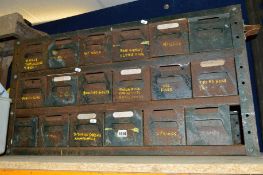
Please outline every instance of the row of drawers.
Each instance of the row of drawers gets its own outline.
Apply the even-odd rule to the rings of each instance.
[[[238,95],[235,69],[234,58],[227,58],[223,59],[207,60],[201,61],[195,60],[190,63],[184,62],[173,65],[169,64],[129,67],[128,65],[118,69],[110,68],[93,71],[85,71],[73,74],[55,75],[48,75],[40,77],[19,78],[17,88],[17,96],[16,100],[17,108],[30,108],[46,106],[60,106],[82,104],[95,104],[117,102],[147,101],[152,100],[178,99],[200,97],[225,96],[234,95]]]
[[[111,146],[135,146],[152,145],[156,146],[169,145],[226,145],[241,144],[239,113],[238,111],[231,111],[229,105],[217,105],[219,106],[199,107],[169,107],[162,109],[155,109],[149,108],[142,110],[113,111],[97,112],[95,110],[91,112],[84,111],[79,113],[55,115],[25,116],[17,116],[15,120],[13,137],[12,141],[13,147],[68,147]]]
[[[141,60],[141,59],[171,55],[185,54],[208,51],[228,48],[232,48],[232,42],[231,25],[237,24],[230,24],[228,13],[219,15],[179,19],[169,20],[171,21],[152,22],[148,24],[128,24],[121,26],[116,26],[100,31],[93,29],[44,38],[33,41],[22,43],[19,50],[20,70],[24,72],[48,69],[55,69],[69,67],[76,67],[91,64],[98,64],[109,63],[113,61]]]

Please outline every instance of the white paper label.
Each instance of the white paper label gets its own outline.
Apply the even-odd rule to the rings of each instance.
[[[200,66],[203,67],[210,67],[221,66],[225,64],[225,60],[221,59],[219,60],[214,60],[204,61],[200,63]]]
[[[66,81],[70,81],[71,80],[71,76],[63,76],[59,77],[54,77],[53,80],[55,82]]]
[[[94,123],[93,124],[97,123],[97,120],[95,119],[90,119],[90,123]]]
[[[123,138],[127,137],[128,133],[127,135],[127,130],[118,130],[117,135],[117,137],[123,137]]]
[[[81,72],[81,68],[75,68],[75,72]]]
[[[88,114],[78,114],[77,118],[80,120],[91,119],[95,119],[96,118],[96,114],[94,113],[90,113]]]
[[[130,75],[137,74],[141,74],[141,69],[126,69],[121,71],[121,75]]]
[[[179,27],[179,23],[171,23],[167,24],[163,24],[157,25],[157,29],[159,30],[163,30],[168,29],[175,28]]]
[[[133,117],[134,113],[131,111],[127,111],[123,112],[114,112],[113,115],[114,118],[124,118]]]
[[[148,22],[147,20],[141,20],[141,23],[146,25]]]

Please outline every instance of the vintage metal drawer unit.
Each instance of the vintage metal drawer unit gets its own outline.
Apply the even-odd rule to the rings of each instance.
[[[104,31],[100,32],[96,32],[88,31],[88,32],[81,35],[80,36],[80,65],[93,64],[99,64],[104,63],[111,62],[111,37],[110,37],[108,32]]]
[[[80,147],[91,146],[102,146],[103,144],[103,139],[104,133],[103,135],[104,129],[104,113],[98,112],[83,112],[73,115],[70,119],[70,146]]]
[[[17,90],[17,98],[16,102],[17,108],[30,108],[43,107],[45,104],[45,96],[47,85],[46,77],[33,77],[29,78],[24,78],[20,80],[19,79]]]
[[[107,103],[112,102],[112,72],[110,71],[106,71],[102,72],[98,71],[99,72],[85,72],[80,76],[79,81],[79,89],[80,103],[83,104],[90,104]]]
[[[16,44],[12,74],[11,96],[13,103],[11,107],[7,145],[7,154],[52,155],[191,155],[260,155],[255,114],[251,89],[241,9],[239,4],[227,7],[166,17],[132,22],[72,32],[25,41]]]

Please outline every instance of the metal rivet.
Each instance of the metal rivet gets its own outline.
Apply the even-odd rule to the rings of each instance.
[[[14,115],[14,112],[12,111],[11,110],[10,115]]]
[[[20,45],[20,41],[17,41],[16,44],[19,45]]]
[[[229,28],[229,25],[227,24],[224,25],[226,26],[224,27]]]
[[[232,7],[232,11],[236,11],[237,9],[235,6],[233,9]]]
[[[163,9],[167,10],[168,9],[170,8],[169,4],[164,4]]]
[[[17,79],[17,75],[13,75],[15,76],[12,78]]]

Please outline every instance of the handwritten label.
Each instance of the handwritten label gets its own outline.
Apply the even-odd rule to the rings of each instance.
[[[76,141],[95,141],[100,138],[103,136],[99,133],[91,132],[84,132],[86,133],[82,132],[74,132],[73,135],[73,139]]]
[[[214,80],[200,80],[199,83],[203,85],[212,84],[218,84],[227,83],[227,79],[218,79]]]
[[[166,42],[162,42],[162,46],[165,47],[179,47],[183,44],[179,41],[170,41],[172,42],[164,41]]]
[[[29,59],[25,59],[24,68],[26,70],[31,70],[36,68],[41,65],[43,65],[43,61],[37,58],[27,58]]]
[[[130,49],[120,49],[120,58],[135,57],[141,57],[145,56],[143,48],[132,48]]]
[[[102,51],[100,50],[91,50],[93,51],[88,51],[84,52],[84,55],[87,56],[92,56],[101,55],[102,53]]]
[[[173,88],[169,85],[171,84],[163,84],[162,86],[161,84],[161,88],[160,91],[163,92],[173,92]]]
[[[40,100],[41,98],[41,96],[24,96],[20,99],[23,101],[37,100]]]
[[[127,130],[118,130],[117,133],[117,137],[124,138],[125,138],[129,135],[128,134]]]
[[[162,136],[167,137],[168,136],[173,137],[177,136],[177,132],[175,131],[157,131],[156,134],[158,136]]]
[[[110,91],[108,90],[92,90],[90,91],[84,91],[81,93],[85,96],[88,95],[109,95],[110,93]]]
[[[142,91],[142,89],[138,87],[133,87],[135,88],[118,88],[118,99],[139,99],[143,98]]]

